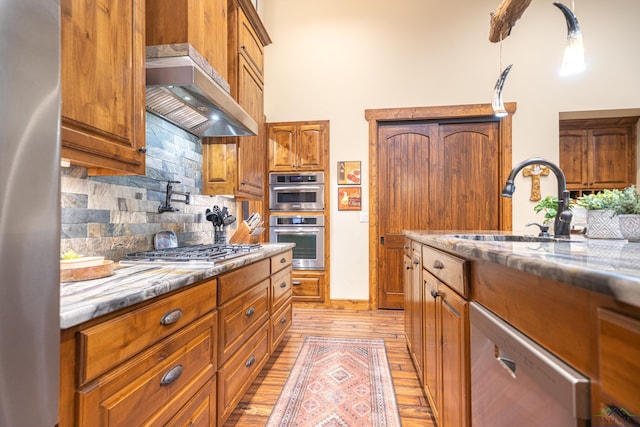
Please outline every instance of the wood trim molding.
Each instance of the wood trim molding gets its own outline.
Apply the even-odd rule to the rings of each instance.
[[[264,25],[255,8],[251,2],[251,0],[236,0],[244,12],[249,22],[250,22],[263,45],[266,46],[272,43],[272,41]]]
[[[491,104],[470,104],[463,105],[378,109],[365,110],[365,118],[369,123],[369,310],[377,310],[378,298],[377,294],[378,286],[377,278],[378,268],[378,237],[378,220],[377,165],[378,126],[380,122],[394,121],[429,120],[441,120],[463,118],[490,118],[495,116]],[[512,169],[512,115],[516,113],[517,106],[516,102],[505,103],[505,108],[509,114],[500,119],[500,141],[499,178],[500,182],[504,182]],[[512,210],[511,199],[501,197],[500,206],[500,217],[499,222],[501,230],[512,230]]]

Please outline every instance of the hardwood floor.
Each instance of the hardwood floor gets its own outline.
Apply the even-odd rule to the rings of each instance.
[[[403,427],[435,427],[430,407],[420,387],[415,370],[407,350],[404,335],[404,312],[400,310],[361,311],[293,308],[293,324],[285,339],[274,353],[261,373],[245,395],[224,426],[253,427],[265,424],[294,363],[305,336],[357,337],[362,338],[384,338]]]

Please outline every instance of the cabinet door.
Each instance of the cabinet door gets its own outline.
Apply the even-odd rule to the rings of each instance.
[[[296,125],[270,125],[268,131],[269,171],[289,171],[295,168],[296,160],[295,156],[296,138]]]
[[[212,195],[216,194],[231,195],[235,194],[237,177],[237,145],[234,143],[216,143],[212,144],[203,144],[203,193]],[[211,137],[206,140],[213,140]]]
[[[240,54],[239,61],[238,103],[259,123],[260,133],[256,136],[238,138],[238,177],[237,196],[252,198],[263,198],[264,192],[266,149],[263,133],[264,116],[263,111],[263,88],[262,83],[255,73],[251,70],[249,63]]]
[[[441,365],[442,367],[440,339],[441,335],[440,316],[440,302],[438,291],[438,280],[426,270],[423,270],[423,283],[424,293],[423,298],[424,332],[423,336],[424,340],[423,351],[424,359],[423,386],[434,416],[438,422],[440,419],[440,409],[442,406],[441,397]]]
[[[297,135],[296,154],[296,169],[301,170],[322,170],[324,166],[325,149],[326,151],[325,140],[327,131],[325,126],[321,124],[305,124],[299,126]]]
[[[410,338],[412,343],[412,355],[419,378],[422,378],[423,372],[423,318],[422,303],[423,299],[422,282],[421,253],[421,245],[416,242],[412,242],[412,257],[411,262],[412,268],[411,272],[412,276],[411,281],[411,295],[410,299],[411,309],[411,325],[412,333]]]
[[[405,253],[403,258],[404,268],[403,272],[404,296],[405,333],[405,338],[410,352],[412,352],[411,347],[411,338],[412,334],[411,325],[412,325],[411,321],[412,313],[410,301],[411,301],[412,277],[412,271],[411,256]],[[405,243],[405,247],[411,244],[409,243]]]
[[[293,271],[292,278],[292,283],[293,301],[299,301],[324,302],[324,272],[319,272]]]
[[[587,160],[587,132],[584,130],[564,130],[560,132],[559,144],[560,160],[560,167],[565,173],[568,189],[581,189],[588,185]]]
[[[145,174],[145,154],[139,151],[145,144],[145,84],[144,1],[116,0],[104,3],[99,8],[92,2],[61,0],[61,77],[62,97],[61,122],[62,158],[68,159],[74,164],[89,167],[89,174]]]
[[[468,379],[470,374],[468,368],[469,351],[468,346],[469,339],[468,324],[468,303],[461,297],[447,287],[441,284],[439,289],[441,297],[442,361],[441,373],[442,377],[442,403],[440,417],[443,426],[458,426],[462,427],[469,426],[470,404],[470,396]]]
[[[630,184],[629,168],[625,165],[631,154],[629,137],[627,129],[621,128],[607,128],[603,129],[595,129],[589,132],[591,146],[589,150],[589,187],[594,189],[619,188],[623,188]]]

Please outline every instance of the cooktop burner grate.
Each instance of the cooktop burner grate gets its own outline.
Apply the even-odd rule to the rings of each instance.
[[[261,244],[201,244],[181,247],[158,249],[154,250],[129,253],[124,256],[127,261],[138,262],[160,261],[169,262],[187,262],[191,261],[210,262],[225,260],[245,255],[248,253],[261,249]]]

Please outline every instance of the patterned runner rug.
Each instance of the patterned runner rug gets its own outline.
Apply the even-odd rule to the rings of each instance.
[[[292,369],[267,423],[266,427],[353,427],[357,426],[394,427],[401,426],[384,340],[380,339],[350,339],[315,337],[306,337]]]

